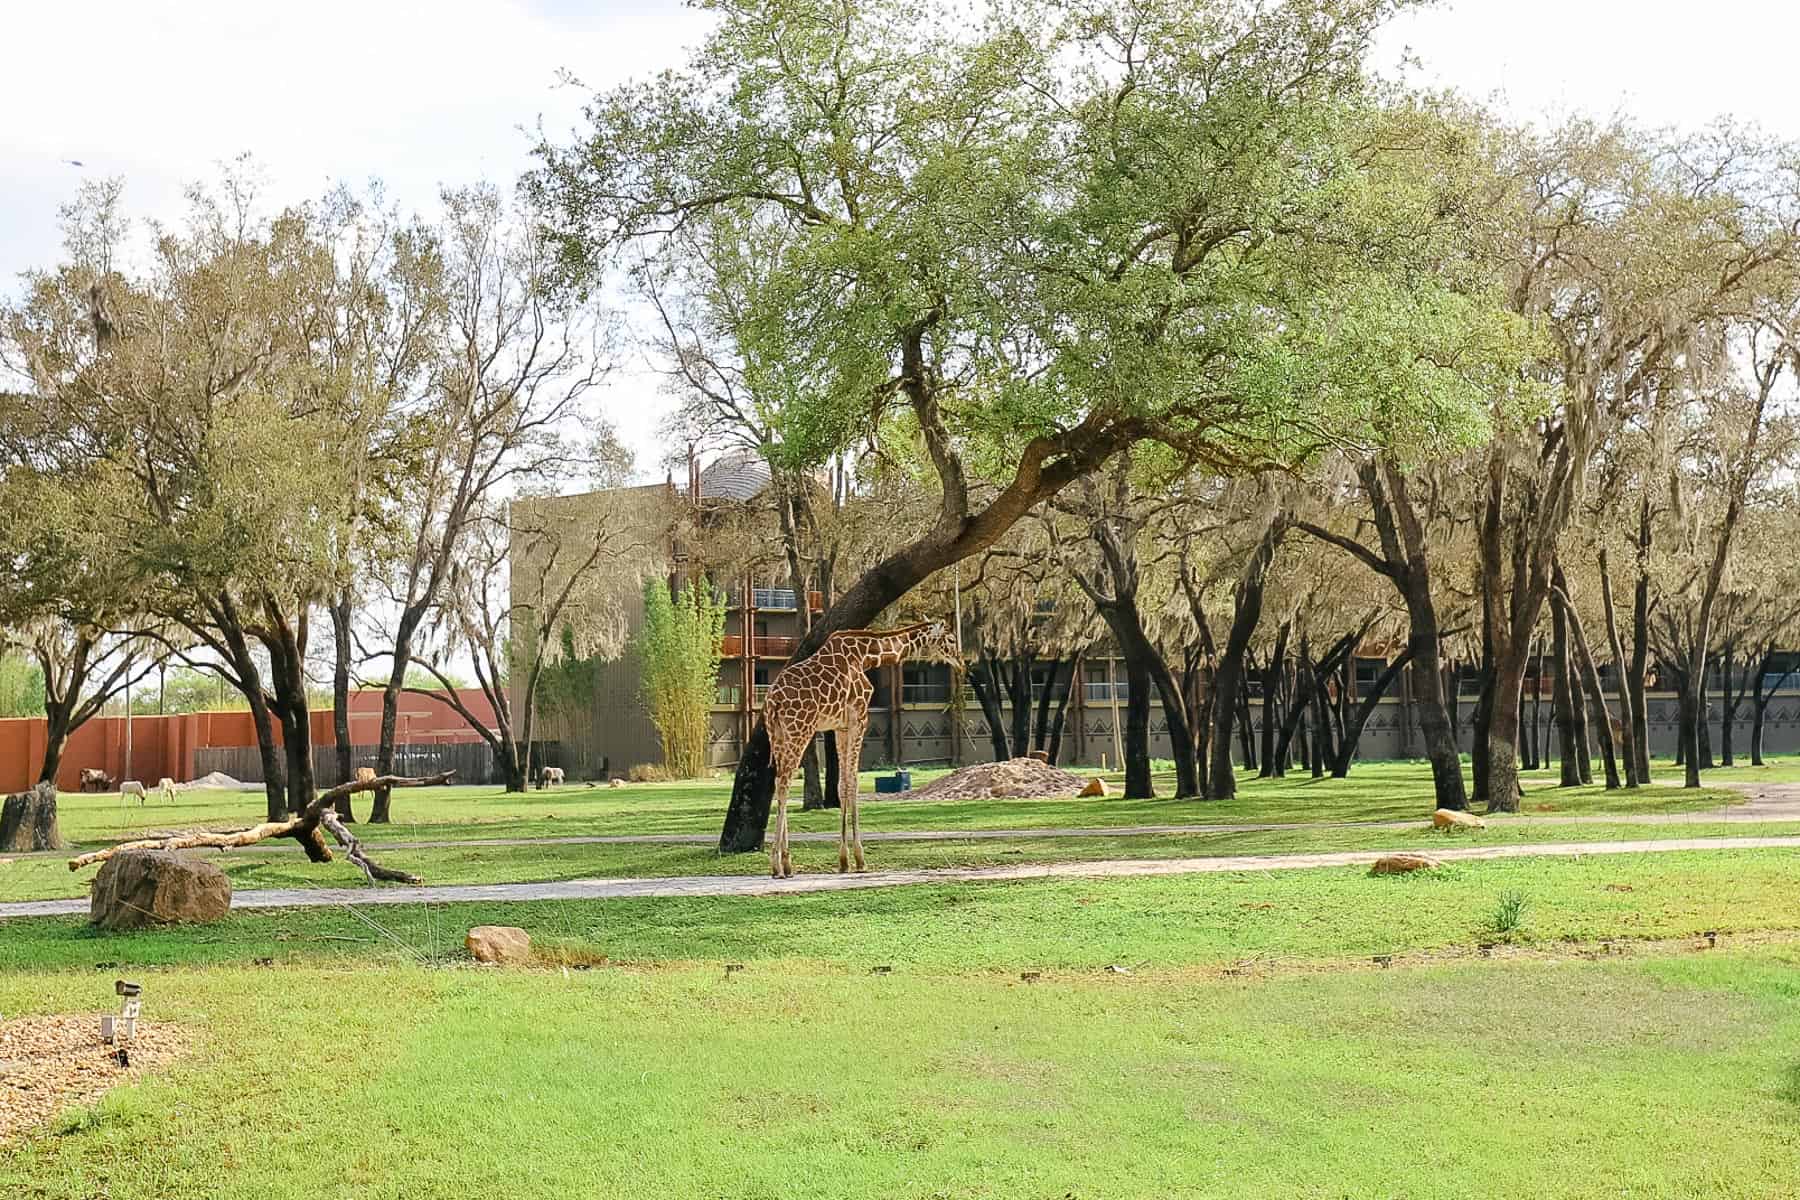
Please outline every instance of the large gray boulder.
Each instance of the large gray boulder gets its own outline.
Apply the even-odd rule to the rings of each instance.
[[[92,884],[89,921],[106,930],[125,930],[165,924],[212,922],[228,915],[232,888],[226,875],[213,864],[168,850],[127,850],[105,861]]]

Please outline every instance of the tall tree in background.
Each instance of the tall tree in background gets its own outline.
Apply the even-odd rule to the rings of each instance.
[[[398,567],[389,598],[394,614],[382,648],[390,660],[383,696],[376,771],[392,774],[399,705],[420,628],[440,602],[470,525],[481,517],[485,502],[522,483],[537,487],[580,466],[590,455],[566,442],[563,427],[584,414],[584,400],[611,368],[602,329],[585,306],[552,294],[548,286],[549,248],[532,216],[512,211],[495,188],[482,187],[444,192],[445,216],[441,235],[420,241],[413,258],[431,267],[433,286],[418,297],[418,328],[407,344],[432,336],[443,344],[429,386],[403,416],[415,455],[394,515]],[[372,801],[370,821],[389,821],[391,793],[380,788]]]
[[[569,147],[546,145],[533,186],[554,226],[568,277],[592,287],[620,251],[653,259],[679,250],[673,234],[706,213],[728,212],[744,235],[781,247],[775,270],[742,283],[740,345],[791,461],[816,464],[858,442],[912,443],[937,480],[938,519],[850,583],[795,650],[803,659],[833,631],[868,624],[928,576],[991,545],[1028,511],[1139,439],[1163,440],[1187,460],[1230,472],[1296,460],[1367,422],[1367,404],[1329,389],[1298,395],[1285,378],[1294,310],[1338,308],[1351,274],[1365,281],[1395,240],[1381,222],[1430,216],[1429,195],[1371,195],[1354,156],[1339,153],[1343,119],[1367,93],[1362,61],[1392,5],[1382,0],[1337,4],[1039,3],[989,12],[975,29],[926,5],[745,0],[717,5],[721,20],[685,68],[597,95],[587,110],[591,130]],[[766,730],[745,747],[720,846],[731,852],[760,847],[773,787]],[[1408,274],[1376,289],[1389,303],[1357,306],[1372,326],[1407,323],[1416,281]],[[1413,432],[1463,426],[1465,412],[1439,406],[1417,414]]]
[[[722,637],[727,608],[725,598],[704,581],[688,585],[673,593],[665,579],[647,581],[644,591],[644,621],[635,649],[641,663],[641,699],[661,739],[665,769],[673,779],[697,779],[707,773],[711,710],[718,684]]]

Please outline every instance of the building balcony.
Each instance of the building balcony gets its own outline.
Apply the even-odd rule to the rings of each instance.
[[[790,588],[756,587],[749,590],[750,607],[754,610],[776,612],[798,612],[798,593]],[[727,606],[732,609],[740,609],[744,606],[745,594],[742,589],[731,589],[726,594]],[[810,591],[807,595],[808,608],[813,612],[822,612],[824,607],[822,592]]]
[[[1122,701],[1128,698],[1128,685],[1123,681],[1109,683],[1104,681],[1096,682],[1089,681],[1084,684],[1084,699],[1088,702],[1110,702],[1116,693],[1117,698]]]
[[[740,685],[720,685],[717,689],[714,702],[714,708],[730,709],[735,710],[741,708],[742,702],[742,690]]]
[[[749,654],[759,658],[786,658],[792,654],[799,640],[792,636],[761,635],[749,639]],[[744,657],[746,650],[746,639],[740,634],[724,634],[721,639],[720,655],[724,659],[735,659]]]

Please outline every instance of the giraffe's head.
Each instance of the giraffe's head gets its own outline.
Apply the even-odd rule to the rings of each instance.
[[[963,670],[964,664],[955,630],[949,622],[938,620],[930,623],[923,631],[924,635],[918,646],[918,657],[947,664],[957,671]]]

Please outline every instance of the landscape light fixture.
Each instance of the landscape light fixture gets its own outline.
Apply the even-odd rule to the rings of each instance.
[[[142,988],[140,984],[122,979],[115,981],[115,993],[122,998],[120,1014],[116,1017],[107,1014],[101,1017],[100,1028],[102,1039],[108,1046],[117,1043],[116,1058],[121,1067],[129,1066],[128,1044],[135,1035],[137,1022],[140,1015]]]

